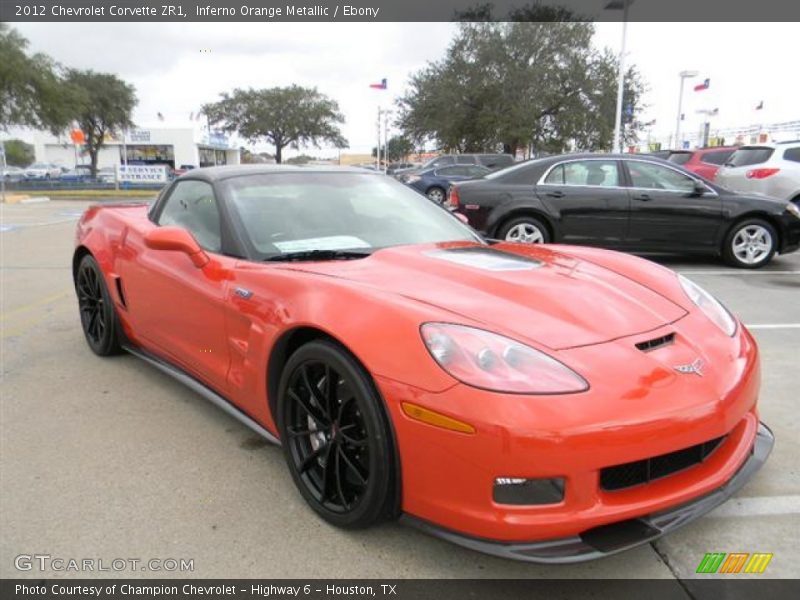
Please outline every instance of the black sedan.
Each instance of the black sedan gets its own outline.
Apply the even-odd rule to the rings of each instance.
[[[449,207],[465,215],[472,227],[492,238],[531,243],[555,242],[598,246],[642,253],[700,253],[722,256],[727,263],[740,268],[758,268],[768,263],[774,255],[792,252],[800,248],[800,210],[795,205],[762,196],[739,194],[716,185],[673,164],[653,157],[604,154],[577,154],[548,157],[521,163],[487,175],[482,179],[458,183],[451,188]]]

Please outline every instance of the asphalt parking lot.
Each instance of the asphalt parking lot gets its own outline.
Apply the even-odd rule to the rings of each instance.
[[[570,566],[546,566],[518,563],[473,553],[394,523],[361,532],[343,532],[324,523],[307,508],[292,483],[280,451],[192,392],[131,355],[102,360],[89,352],[80,329],[70,270],[74,225],[86,202],[56,201],[41,204],[3,205],[0,238],[2,281],[2,394],[0,422],[0,577],[66,576],[65,572],[16,571],[13,558],[23,553],[69,558],[193,559],[193,573],[125,571],[116,576],[271,577],[449,578],[453,577],[522,578],[659,578],[692,577],[705,552],[769,552],[775,555],[762,577],[799,577],[800,552],[795,533],[800,530],[800,410],[800,253],[777,258],[764,270],[744,273],[707,259],[660,259],[664,264],[689,276],[722,299],[753,331],[761,346],[763,371],[761,417],[775,432],[776,446],[771,459],[737,497],[700,520],[653,544],[599,561]]]

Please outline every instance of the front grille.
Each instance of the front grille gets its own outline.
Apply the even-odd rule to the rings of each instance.
[[[674,332],[669,334],[656,338],[642,342],[636,343],[636,347],[640,350],[646,352],[657,348],[666,345],[673,343],[675,336]]]
[[[642,460],[605,468],[601,470],[600,479],[601,487],[607,491],[615,491],[646,483],[656,479],[668,476],[702,462],[713,453],[723,440],[724,436],[681,450]]]

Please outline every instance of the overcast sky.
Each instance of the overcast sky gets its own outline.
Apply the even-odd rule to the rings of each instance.
[[[112,23],[84,24],[22,23],[13,25],[30,41],[31,50],[45,52],[66,66],[113,72],[136,87],[139,102],[134,117],[138,126],[179,126],[188,124],[189,113],[197,111],[203,103],[216,100],[220,92],[239,87],[260,88],[293,84],[314,86],[337,101],[347,119],[343,131],[350,144],[349,152],[368,153],[374,145],[377,103],[390,107],[394,98],[401,95],[411,73],[443,55],[456,26],[446,23],[254,23],[176,24]],[[628,60],[636,64],[650,88],[644,120],[657,119],[652,134],[667,137],[675,128],[680,70],[693,69],[701,72],[684,94],[685,131],[696,131],[702,119],[695,110],[719,108],[719,115],[712,120],[713,126],[726,127],[800,119],[800,81],[794,63],[800,31],[799,23],[633,23],[628,24]],[[622,27],[621,23],[598,23],[595,44],[619,50]],[[371,90],[368,85],[386,77],[390,86],[387,92]],[[693,92],[692,85],[710,77],[711,88],[702,92]],[[311,155],[332,155],[336,152],[308,150]],[[156,116],[160,111],[166,119],[160,124]],[[763,100],[765,110],[753,110]]]

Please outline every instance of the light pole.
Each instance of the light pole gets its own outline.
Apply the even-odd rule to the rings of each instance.
[[[624,89],[625,61],[628,12],[629,7],[633,4],[634,0],[612,0],[603,7],[607,10],[623,10],[623,23],[621,49],[619,59],[618,82],[613,145],[613,153],[620,153],[622,148],[621,132],[622,124],[622,112]]]
[[[680,81],[680,85],[678,106],[674,141],[675,149],[681,149],[680,133],[682,113],[682,103],[685,79],[696,77],[698,75],[698,71],[692,70],[684,70],[679,73]]]

